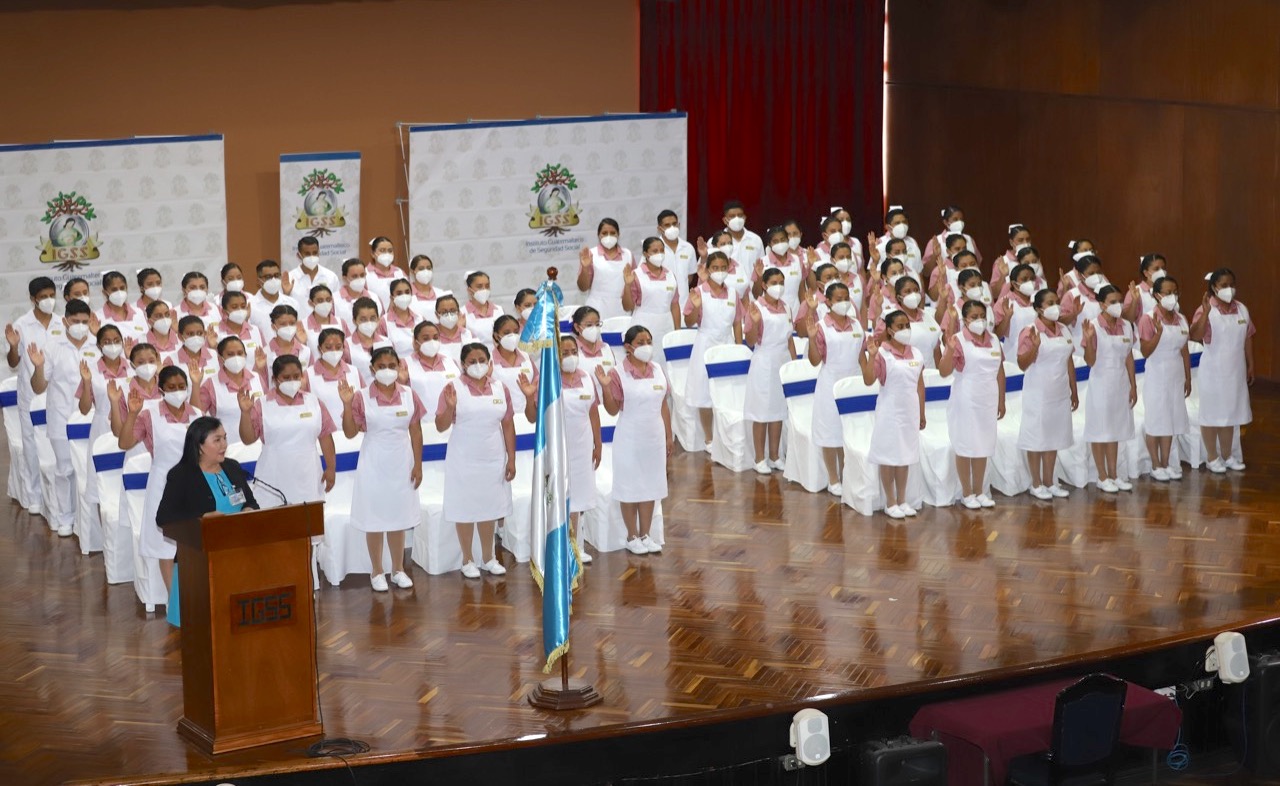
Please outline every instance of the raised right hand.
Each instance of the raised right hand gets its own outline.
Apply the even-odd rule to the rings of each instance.
[[[1029,339],[1030,343],[1033,348],[1038,348],[1041,341],[1039,332],[1033,325],[1030,329],[1030,334]]]
[[[453,384],[448,384],[443,388],[444,399],[447,406],[451,409],[456,406],[457,398],[456,389]]]
[[[136,389],[130,392],[128,399],[127,405],[129,413],[135,415],[139,414],[141,412],[143,405],[143,400]]]
[[[28,345],[27,352],[28,358],[33,367],[41,367],[44,363],[44,355],[38,345],[33,342]]]
[[[609,381],[608,374],[602,365],[596,365],[594,373],[595,377],[602,387],[606,386]]]
[[[251,411],[253,407],[253,399],[249,392],[248,387],[240,389],[237,393],[237,402],[241,411],[246,413]]]
[[[340,398],[344,405],[348,405],[354,400],[355,392],[345,377],[339,379],[337,388]]]
[[[584,247],[580,250],[579,259],[581,267],[586,268],[591,268],[593,264],[592,255],[590,249],[586,247]]]
[[[81,360],[79,367],[79,373],[82,381],[87,384],[91,383],[92,379],[92,372],[89,365],[86,360]]]
[[[10,346],[17,346],[20,341],[20,335],[11,322],[5,325],[5,336],[6,340]]]

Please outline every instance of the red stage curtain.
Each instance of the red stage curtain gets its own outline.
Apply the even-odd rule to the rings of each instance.
[[[745,204],[749,226],[759,232],[792,216],[801,222],[807,245],[816,244],[819,219],[835,204],[851,211],[856,232],[878,229],[883,225],[882,153],[884,0],[641,0],[640,107],[647,112],[679,110],[689,113],[689,216],[681,217],[690,238],[721,226],[722,203],[737,198]]]

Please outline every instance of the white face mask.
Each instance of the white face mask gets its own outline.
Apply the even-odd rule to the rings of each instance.
[[[413,296],[410,294],[402,294],[394,297],[393,299],[393,303],[395,307],[401,310],[407,310],[413,301]]]
[[[836,231],[830,233],[827,237],[827,241],[830,246],[833,246],[844,241],[844,236],[840,231]]]
[[[952,222],[948,225],[948,229],[951,234],[962,234],[966,223],[962,220],[957,220]]]
[[[1106,306],[1105,309],[1106,314],[1113,318],[1118,318],[1122,315],[1123,307],[1122,303],[1114,303]]]
[[[153,286],[143,290],[146,297],[152,300],[159,300],[162,293],[162,286]]]
[[[902,223],[893,226],[891,231],[892,237],[899,239],[903,239],[907,237],[909,229],[909,225],[906,223]]]
[[[1084,284],[1091,289],[1096,291],[1101,288],[1106,283],[1104,277],[1100,274],[1095,273],[1088,276],[1084,279]]]
[[[716,271],[710,273],[709,278],[718,285],[723,285],[728,277],[728,271]]]
[[[282,282],[280,278],[272,278],[263,281],[261,287],[263,291],[269,295],[275,296],[282,290]]]
[[[775,300],[779,299],[783,296],[785,289],[784,285],[780,284],[774,284],[766,288],[767,295]]]
[[[120,307],[126,302],[128,295],[127,290],[116,290],[109,294],[107,299],[113,306]]]
[[[904,307],[911,309],[917,308],[920,304],[922,297],[920,293],[916,292],[911,293],[903,296],[901,303]]]
[[[415,279],[420,285],[425,286],[429,285],[433,279],[433,270],[428,268],[424,268],[416,271],[415,274]]]
[[[364,291],[366,283],[365,277],[356,277],[348,280],[347,285],[350,290],[351,291],[358,294]]]
[[[648,363],[651,359],[653,354],[653,345],[642,345],[633,347],[633,357],[636,361]]]
[[[489,364],[482,362],[473,364],[467,367],[466,372],[470,377],[476,380],[483,379],[487,374],[489,370]]]
[[[842,259],[832,262],[837,271],[842,274],[847,273],[851,266],[851,260],[847,259]]]
[[[193,305],[198,306],[203,305],[207,298],[207,290],[195,289],[186,293],[186,299]]]
[[[527,307],[522,309],[520,313],[521,319],[527,322],[531,316],[533,311],[533,307]]]
[[[905,345],[910,343],[911,335],[911,329],[903,329],[893,332],[893,339],[899,343]]]
[[[1152,284],[1154,284],[1166,277],[1166,273],[1163,269],[1159,269],[1152,272],[1150,278]]]
[[[1160,306],[1168,311],[1174,311],[1177,309],[1179,302],[1178,296],[1170,294],[1171,295],[1165,295],[1160,298]]]
[[[376,321],[366,321],[358,324],[357,329],[364,337],[372,337],[377,330],[378,324]]]
[[[121,357],[123,353],[123,347],[121,344],[111,343],[101,345],[100,349],[105,357],[112,360],[115,360]]]
[[[852,225],[851,221],[843,220],[841,222],[841,229],[843,234],[847,236],[852,230]]]
[[[1037,278],[1043,278],[1043,265],[1039,262],[1034,262],[1031,266]]]
[[[788,247],[791,251],[799,248],[801,244],[801,238],[797,236],[790,236],[788,239]]]
[[[153,363],[147,363],[136,366],[134,374],[145,382],[151,381],[154,377],[158,369],[157,365]]]
[[[172,319],[168,317],[164,317],[155,320],[152,326],[154,332],[158,335],[167,335],[170,331],[172,327]]]
[[[724,245],[717,246],[715,250],[717,250],[724,254],[728,257],[732,257],[733,246],[730,244],[726,244]]]
[[[339,350],[329,350],[321,353],[321,359],[330,366],[337,366],[342,360],[343,356],[343,352]]]
[[[183,344],[187,351],[193,355],[198,354],[205,348],[206,340],[204,336],[196,335],[184,339]]]
[[[601,237],[600,238],[600,245],[607,250],[611,250],[617,246],[618,242],[618,237],[615,235],[606,235]]]
[[[319,263],[319,257],[314,255],[309,256],[305,256],[301,258],[301,264],[308,269],[313,269],[317,267]]]
[[[375,381],[385,386],[390,386],[396,383],[398,379],[399,373],[397,369],[391,368],[380,368],[374,372]]]
[[[455,312],[448,312],[439,315],[438,318],[439,324],[448,329],[453,329],[458,324],[459,318],[458,314]]]
[[[223,360],[223,365],[226,371],[232,374],[239,374],[244,371],[247,365],[247,358],[241,354],[236,356],[229,356]]]
[[[1046,322],[1056,322],[1060,316],[1060,307],[1056,304],[1044,308],[1042,312],[1042,319]]]
[[[70,338],[74,340],[79,341],[87,337],[89,333],[89,327],[87,323],[73,323],[67,327],[67,333]]]
[[[489,300],[491,292],[487,289],[474,290],[472,297],[475,302],[482,305],[486,304]]]
[[[985,319],[979,319],[968,323],[968,327],[971,333],[976,336],[981,336],[987,331],[987,324]]]
[[[384,267],[388,267],[394,262],[394,255],[390,253],[383,253],[376,255],[375,260],[378,264]]]
[[[847,316],[851,313],[853,305],[851,301],[841,301],[831,305],[831,311],[837,315],[842,317]]]
[[[666,228],[662,231],[664,238],[669,241],[675,241],[679,239],[680,235],[680,230],[678,225],[674,225]]]
[[[40,311],[47,315],[53,314],[56,306],[56,301],[53,297],[40,299],[36,305]]]
[[[651,266],[658,267],[662,267],[665,260],[665,253],[660,252],[658,253],[650,254],[647,258],[647,260]]]
[[[418,350],[423,357],[429,358],[433,358],[438,355],[441,343],[437,340],[428,340],[420,343]]]
[[[897,281],[903,278],[904,274],[895,274],[888,277],[888,283],[890,287],[894,287]]]
[[[283,342],[287,344],[292,343],[296,336],[297,332],[297,327],[294,325],[288,325],[277,329],[276,332],[277,337]]]
[[[236,309],[227,313],[228,320],[238,325],[243,325],[248,318],[248,309]]]
[[[595,343],[599,341],[601,329],[598,325],[592,325],[581,328],[581,337],[589,343]]]
[[[578,369],[579,361],[579,355],[566,355],[561,360],[562,372],[572,374]]]
[[[1030,297],[1034,295],[1036,290],[1035,283],[1034,281],[1026,281],[1018,285],[1018,291],[1026,297]]]
[[[1026,242],[1018,243],[1014,246],[1013,252],[1015,256],[1025,248],[1030,247],[1030,243]]]
[[[321,318],[328,318],[332,312],[333,304],[331,301],[323,301],[318,303],[314,304],[313,309],[314,313]]]
[[[225,291],[236,292],[242,292],[244,288],[244,281],[240,279],[226,281],[224,287]]]
[[[302,384],[302,380],[288,380],[277,383],[277,388],[281,394],[288,398],[293,398],[301,390]]]
[[[503,350],[510,352],[514,351],[518,348],[519,338],[518,334],[510,333],[502,336],[499,340],[499,344]]]
[[[181,407],[187,402],[188,390],[182,390],[165,392],[163,396],[165,402],[170,406],[176,409]]]
[[[730,219],[727,223],[729,230],[733,232],[741,232],[745,227],[745,217],[735,217]]]
[[[771,245],[770,250],[777,256],[783,256],[788,252],[790,247],[787,242],[779,242]]]
[[[965,297],[969,300],[978,301],[983,298],[984,292],[981,287],[971,287],[965,290]]]
[[[1218,290],[1216,294],[1218,299],[1224,303],[1231,303],[1234,297],[1235,291],[1234,287],[1225,287]]]

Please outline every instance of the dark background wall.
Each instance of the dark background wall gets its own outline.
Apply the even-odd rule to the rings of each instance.
[[[1232,267],[1260,332],[1254,342],[1258,375],[1280,378],[1274,347],[1280,335],[1273,298],[1277,292],[1280,231],[1277,226],[1277,145],[1280,140],[1280,4],[1267,0],[971,0],[959,4],[933,0],[889,0],[888,198],[912,211],[913,235],[920,239],[940,230],[938,211],[949,202],[961,204],[986,259],[1007,248],[1006,225],[1018,221],[1028,224],[1050,270],[1070,264],[1067,241],[1086,236],[1096,243],[1112,282],[1126,284],[1135,277],[1141,253],[1164,253],[1181,285],[1188,318],[1201,300],[1204,273],[1218,266]]]

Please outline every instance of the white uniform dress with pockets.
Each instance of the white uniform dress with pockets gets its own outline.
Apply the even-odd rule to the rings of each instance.
[[[1113,335],[1106,331],[1099,316],[1094,322],[1097,345],[1095,357],[1085,394],[1084,441],[1091,443],[1124,442],[1134,437],[1134,417],[1129,404],[1130,384],[1125,360],[1131,356],[1133,345],[1133,328],[1127,321],[1120,319],[1121,332]]]
[[[730,344],[734,341],[733,326],[737,313],[738,299],[733,288],[728,286],[727,297],[721,298],[713,296],[707,284],[701,285],[701,317],[692,347],[686,380],[685,399],[689,406],[696,408],[708,408],[713,407],[705,361],[706,352],[710,347]]]
[[[1189,328],[1185,317],[1179,312],[1176,324],[1163,323],[1157,346],[1146,359],[1142,396],[1144,407],[1144,431],[1147,435],[1157,437],[1187,434],[1190,430],[1189,417],[1184,393],[1186,374],[1182,352],[1189,339]],[[1161,319],[1161,312],[1152,312],[1143,319]]]
[[[998,376],[1003,364],[1003,355],[999,342],[988,340],[989,346],[981,346],[973,342],[967,330],[961,330],[957,335],[959,346],[964,355],[964,368],[955,371],[947,408],[948,435],[956,456],[964,458],[991,458],[996,454],[999,394]]]
[[[466,317],[466,328],[472,336],[472,340],[483,344],[493,352],[493,332],[494,324],[504,313],[503,309],[491,302],[487,304],[490,313],[486,316],[480,314],[474,301],[469,301],[462,307]]]
[[[611,373],[617,377],[623,393],[622,409],[619,413],[613,439],[613,500],[622,503],[659,502],[667,497],[666,446],[666,431],[661,412],[669,387],[665,373],[657,363],[647,364],[653,375],[646,377],[635,376],[630,362],[623,362]]]
[[[631,326],[642,326],[650,332],[656,356],[662,358],[663,337],[675,329],[671,315],[671,303],[678,295],[678,287],[676,275],[669,269],[664,268],[661,276],[655,279],[648,274],[646,265],[641,265],[634,274],[640,293],[639,301],[632,313]]]
[[[919,382],[924,366],[922,352],[910,345],[906,356],[899,358],[884,344],[877,351],[885,366],[885,377],[877,397],[872,432],[867,454],[868,461],[881,466],[909,466],[918,462],[920,454],[920,421],[921,409],[919,393]]]
[[[584,304],[596,309],[602,321],[609,318],[626,315],[621,300],[624,283],[623,268],[635,266],[633,257],[629,249],[619,247],[620,257],[615,260],[606,259],[603,248],[598,245],[590,249],[592,261],[592,282]]]
[[[791,360],[789,346],[792,329],[792,311],[785,303],[779,302],[780,311],[774,312],[768,306],[764,296],[756,300],[762,320],[761,336],[754,349],[746,379],[746,390],[744,404],[744,419],[754,422],[780,422],[786,419],[787,413],[786,403],[779,374],[782,365]]]
[[[1074,441],[1070,397],[1071,390],[1068,376],[1073,348],[1070,332],[1063,326],[1058,326],[1058,335],[1052,336],[1044,332],[1042,324],[1038,320],[1034,326],[1040,334],[1040,344],[1036,360],[1025,370],[1022,397],[1022,416],[1017,446],[1021,450],[1036,452],[1056,451],[1071,447]]]
[[[472,392],[470,385],[461,379],[448,383],[456,394],[455,417],[445,460],[443,506],[443,516],[446,521],[466,523],[494,521],[512,515],[512,489],[505,478],[507,455],[502,423],[507,416],[511,398],[503,384],[491,377],[488,383],[489,391]]]
[[[1216,298],[1209,306],[1210,335],[1204,346],[1199,369],[1199,379],[1207,381],[1212,387],[1201,390],[1198,420],[1201,426],[1214,427],[1240,426],[1250,423],[1252,418],[1248,388],[1244,344],[1250,328],[1249,310],[1241,303],[1235,303],[1235,313],[1221,313],[1216,306]]]
[[[410,385],[428,411],[425,417],[432,418],[435,413],[431,408],[437,404],[441,392],[445,384],[460,377],[461,371],[457,363],[441,352],[430,368],[425,363],[426,359],[417,352],[406,360],[410,381]],[[430,427],[435,428],[433,423]]]
[[[355,529],[366,532],[386,532],[414,529],[421,516],[417,491],[410,480],[414,465],[421,457],[412,455],[412,446],[409,431],[415,408],[412,390],[397,383],[394,403],[384,406],[376,401],[371,389],[359,390],[354,393],[363,398],[365,427],[353,487],[351,506],[351,524]]]
[[[1016,358],[1018,351],[1017,346],[1021,335],[1024,329],[1036,321],[1037,315],[1034,308],[1030,303],[1024,305],[1012,298],[1007,301],[1012,307],[1012,312],[1009,318],[1007,336],[1002,342],[1006,357]]]
[[[275,395],[265,396],[261,399],[262,449],[256,465],[255,476],[278,488],[291,504],[324,501],[323,471],[318,443],[322,430],[322,405],[316,394],[300,392],[297,397],[302,401],[294,405],[283,405],[277,401]]]
[[[836,326],[829,314],[818,322],[825,348],[825,356],[818,373],[813,401],[811,437],[815,445],[822,448],[843,448],[843,428],[834,396],[834,388],[837,381],[854,374],[866,335],[854,319],[849,319],[847,328],[842,329]]]
[[[152,460],[144,500],[138,548],[139,554],[144,557],[162,559],[174,559],[176,554],[176,544],[173,540],[166,538],[156,522],[156,515],[167,484],[167,475],[182,457],[186,435],[190,422],[200,415],[199,411],[188,403],[186,407],[187,421],[170,423],[161,413],[160,406],[166,406],[161,398],[143,402],[144,411],[148,411],[151,425],[152,447]]]
[[[570,512],[581,512],[593,509],[597,504],[596,474],[593,460],[594,436],[590,420],[590,412],[598,405],[599,399],[594,379],[578,368],[567,380],[562,376],[562,389],[568,470],[568,480]]]
[[[910,326],[911,336],[910,343],[920,354],[926,368],[936,368],[934,353],[942,337],[942,333],[939,326],[932,313],[932,309],[921,308],[919,312],[923,318],[918,321],[910,320]]]
[[[229,390],[223,378],[223,373],[219,372],[216,376],[205,382],[213,392],[213,401],[204,403],[213,405],[212,410],[206,413],[219,419],[226,430],[228,444],[233,445],[241,444],[238,428],[241,412],[237,391]],[[242,374],[249,387],[250,396],[256,401],[261,398],[263,394],[260,378],[253,370],[247,368]]]

